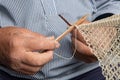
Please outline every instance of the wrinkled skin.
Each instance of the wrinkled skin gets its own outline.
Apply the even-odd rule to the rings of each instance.
[[[53,57],[53,53],[54,49],[59,48],[60,44],[56,41],[55,40],[53,36],[51,37],[46,37],[42,35],[31,31],[27,29],[14,27],[10,26],[9,26],[5,28],[0,28],[0,65],[1,65],[5,67],[9,68],[15,71],[19,72],[23,74],[31,75],[36,73],[46,64],[50,61],[51,61]],[[91,62],[97,61],[97,59],[87,46],[87,45],[83,37],[78,31],[78,30],[75,29],[71,32],[72,36],[71,36],[73,47],[77,46],[76,47],[77,51],[75,57],[80,60],[90,63]],[[40,50],[45,51],[40,53],[39,52]],[[77,34],[77,37],[74,36]]]
[[[37,72],[47,63],[53,58],[53,51],[54,49],[59,47],[59,43],[56,41],[55,41],[54,37],[46,37],[42,35],[31,31],[23,28],[11,27],[7,27],[5,28],[0,28],[0,65],[4,66],[5,67],[9,68],[15,71],[20,72],[24,74],[30,74],[28,75],[35,74]],[[37,52],[41,50],[46,50],[45,52],[41,53]]]

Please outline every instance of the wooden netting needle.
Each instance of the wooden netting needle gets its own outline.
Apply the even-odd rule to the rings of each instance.
[[[89,15],[90,14],[87,14],[85,15],[81,18],[74,24],[72,25],[79,25],[85,21]]]
[[[69,33],[74,29],[76,25],[79,25],[85,21],[88,15],[83,16],[81,19],[80,19],[74,24],[68,28],[65,32],[58,37],[57,36],[56,41],[59,41]],[[69,25],[71,25],[70,23]],[[65,19],[64,18],[64,20],[65,20]],[[67,23],[68,25],[68,22]]]
[[[72,24],[70,24],[60,13],[59,16],[68,26],[72,26]],[[81,21],[81,18],[74,24],[75,25],[80,25]],[[86,15],[82,17],[83,18],[88,18],[86,17],[90,14],[86,14]]]
[[[72,26],[63,16],[59,14],[59,16],[68,26]]]
[[[79,25],[85,21],[88,15],[83,16],[82,18],[78,20],[75,24],[71,25],[65,18],[60,15],[59,15],[65,22],[66,23],[70,26],[65,32],[58,37],[57,36],[56,41],[59,41],[65,36],[69,33],[74,29],[76,25]],[[45,52],[47,50],[41,50],[43,51],[39,51],[39,53]]]

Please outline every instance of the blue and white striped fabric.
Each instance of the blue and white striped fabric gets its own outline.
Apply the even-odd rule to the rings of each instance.
[[[52,36],[53,34],[56,38],[58,36],[66,30],[67,26],[58,16],[58,14],[62,14],[65,18],[72,23],[79,19],[82,16],[86,14],[90,14],[89,18],[87,19],[90,21],[94,20],[97,16],[107,13],[119,14],[120,12],[120,1],[118,0],[0,0],[0,26],[4,27],[7,26],[14,26],[23,27],[47,36]],[[30,79],[32,80],[36,79],[51,80],[67,80],[73,78],[77,76],[85,73],[89,71],[98,67],[98,62],[87,64],[74,58],[70,60],[66,60],[58,57],[59,56],[54,55],[54,59],[43,67],[41,71],[34,75],[26,75],[20,74],[4,67],[0,66],[0,69],[8,73],[13,76],[21,77]],[[73,52],[71,48],[72,45],[71,44],[70,34],[69,34],[59,43],[61,43],[61,47],[55,51],[56,54],[60,54],[65,57],[71,57]]]

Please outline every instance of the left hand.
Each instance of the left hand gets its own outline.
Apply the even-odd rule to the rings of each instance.
[[[89,63],[97,61],[97,60],[96,56],[92,53],[90,49],[87,45],[86,40],[85,42],[84,38],[80,32],[76,29],[75,29],[70,33],[72,34],[71,38],[72,40],[73,48],[76,49],[75,57],[80,60],[85,61],[83,62]],[[84,23],[89,23],[87,21]]]

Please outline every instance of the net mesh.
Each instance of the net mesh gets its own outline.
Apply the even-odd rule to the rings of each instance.
[[[113,15],[113,16],[103,19],[87,24],[84,24],[77,26],[76,27],[84,37],[84,38],[86,41],[88,45],[92,51],[96,56],[98,59],[100,63],[100,65],[102,69],[103,75],[105,76],[106,80],[120,80],[120,15]]]

